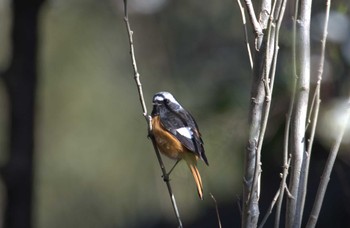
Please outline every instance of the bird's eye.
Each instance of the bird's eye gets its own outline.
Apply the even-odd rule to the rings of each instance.
[[[169,99],[164,99],[164,102],[168,104],[170,101]]]

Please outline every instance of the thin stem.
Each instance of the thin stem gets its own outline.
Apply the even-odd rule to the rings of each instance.
[[[272,13],[276,15],[278,23],[279,21],[278,27],[276,27],[273,17],[270,17],[268,31],[267,41],[268,47],[266,48],[264,69],[265,77],[265,84],[266,94],[265,109],[264,109],[262,125],[257,148],[257,154],[260,155],[261,153],[263,141],[267,126],[270,109],[273,89],[278,54],[279,30],[284,13],[285,7],[285,1],[280,1],[275,1],[273,5]],[[259,177],[258,182],[260,179],[260,164],[256,164],[256,168],[254,177]],[[277,199],[281,192],[277,192],[277,198],[273,200],[272,208],[277,200]],[[271,211],[266,215],[264,219],[267,219],[268,215],[271,214],[272,209],[271,207]],[[279,3],[276,9],[276,3]],[[266,222],[263,221],[262,225]],[[271,54],[269,53],[271,48]],[[260,183],[257,185],[260,186]]]
[[[313,207],[307,224],[306,228],[312,228],[316,225],[318,218],[322,205],[330,177],[334,164],[336,158],[346,129],[347,128],[350,117],[350,98],[349,96],[347,103],[347,108],[345,116],[345,120],[342,124],[342,126],[339,132],[339,134],[331,150],[326,163],[319,185],[316,195]]]
[[[283,167],[283,169],[282,180],[281,181],[279,190],[280,194],[277,204],[276,209],[275,223],[274,227],[277,228],[279,227],[280,221],[280,216],[284,193],[285,189],[289,195],[288,190],[288,189],[286,185],[286,180],[288,175],[288,171],[290,166],[291,157],[289,157],[287,162],[286,160]],[[284,156],[284,161],[286,158],[286,156]]]
[[[261,228],[264,226],[268,218],[272,212],[274,206],[279,197],[280,193],[280,191],[278,190],[275,195],[272,201],[268,210],[263,218],[262,222],[261,223],[258,227]]]
[[[124,19],[129,40],[130,50],[130,54],[133,68],[134,72],[134,79],[137,86],[139,97],[143,112],[143,116],[144,116],[147,122],[148,128],[148,135],[151,139],[160,167],[164,177],[166,177],[167,173],[159,151],[154,137],[152,133],[151,116],[147,114],[147,109],[145,101],[143,94],[142,85],[140,79],[140,75],[138,71],[135,54],[134,47],[133,36],[133,32],[130,25],[128,15],[127,0],[124,0]],[[183,227],[182,223],[174,195],[168,178],[162,178],[166,183],[175,215],[178,221],[178,227],[182,228]]]
[[[240,0],[237,0],[241,14],[242,20],[244,31],[246,46],[248,54],[250,65],[251,69],[253,69],[253,59],[249,42],[249,39],[247,29],[246,19],[245,15],[244,8],[241,3]]]
[[[143,115],[146,119],[147,122],[149,118],[147,116],[147,108],[145,102],[145,100],[143,94],[142,85],[140,79],[140,75],[138,71],[135,55],[134,46],[133,36],[133,32],[131,29],[128,17],[127,4],[127,0],[124,0],[124,13],[125,11],[124,20],[125,22],[128,35],[130,48],[130,57],[131,55],[132,64],[134,72],[134,79],[137,86],[139,97],[140,102],[142,107],[143,113]]]
[[[263,34],[264,35],[261,27],[256,17],[252,1],[250,0],[245,0],[245,3],[249,17],[255,33],[255,47],[256,51],[259,51],[260,48],[262,43],[263,38]]]
[[[163,162],[154,137],[152,133],[150,136],[154,150],[155,152],[164,178],[163,179],[167,186],[167,187],[171,201],[174,211],[175,214],[178,221],[178,227],[181,228],[183,227],[176,201],[175,196],[173,193],[169,178],[165,178],[168,174],[166,170]]]
[[[315,112],[314,122],[317,122],[318,116],[318,110],[320,103],[320,89],[322,78],[324,65],[325,53],[326,43],[328,31],[328,26],[330,9],[331,5],[331,0],[327,0],[326,5],[326,12],[324,25],[323,32],[323,36],[321,42],[321,54],[319,66],[318,71],[318,76],[315,94],[316,98],[316,108]],[[319,186],[325,190],[318,190],[321,192],[317,194],[314,204],[314,208],[313,208],[308,222],[307,227],[311,227],[310,228],[315,226],[317,221],[319,212],[321,207],[327,185],[325,182],[321,185],[322,179]],[[314,127],[313,129],[312,127],[312,132],[310,137],[309,148],[308,150],[311,157],[311,152],[315,131]],[[316,202],[316,200],[320,201],[322,202]],[[328,157],[330,158],[328,159],[334,159],[332,158]],[[323,198],[318,198],[318,197],[322,197]],[[324,185],[323,187],[320,186]],[[341,137],[343,136],[338,136]],[[336,153],[338,152],[333,152]],[[332,155],[335,156],[337,155]]]
[[[298,14],[299,4],[299,0],[295,0],[295,9],[293,21],[292,45],[292,52],[293,72],[294,80],[291,99],[287,116],[285,133],[284,144],[284,165],[286,161],[288,156],[290,137],[291,132],[290,132],[292,117],[294,110],[296,95],[296,94],[298,79],[296,59],[296,22]],[[294,196],[288,198],[287,200],[286,217],[286,227],[292,227],[287,225],[292,219],[294,211],[289,206],[289,204],[292,204],[293,199],[294,200]],[[279,227],[280,221],[281,206],[283,198],[281,196],[280,201],[278,207],[279,207],[276,211],[275,228]],[[286,186],[288,189],[289,192],[289,188]],[[290,191],[289,194],[291,195]]]
[[[219,228],[222,228],[222,226],[221,222],[220,215],[216,199],[215,198],[212,194],[211,192],[210,195],[214,202],[215,206],[216,212],[218,223]]]

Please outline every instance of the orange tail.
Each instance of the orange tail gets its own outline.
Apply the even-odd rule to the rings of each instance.
[[[196,166],[197,164],[197,160],[195,156],[196,155],[190,154],[186,154],[188,155],[183,157],[183,158],[186,162],[191,171],[195,181],[197,188],[198,194],[201,200],[203,200],[203,189],[201,177],[198,170]]]

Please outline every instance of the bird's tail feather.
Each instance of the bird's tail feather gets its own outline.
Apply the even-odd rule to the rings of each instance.
[[[186,162],[194,178],[197,188],[198,194],[201,200],[203,200],[203,187],[201,177],[199,172],[196,166],[197,164],[197,160],[195,156],[191,154],[188,155],[184,157],[184,159]]]

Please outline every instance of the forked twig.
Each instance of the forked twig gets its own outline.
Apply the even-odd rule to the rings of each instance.
[[[271,214],[276,202],[278,203],[277,206],[283,199],[283,194],[286,190],[288,195],[288,190],[286,186],[286,181],[288,173],[290,162],[291,159],[289,158],[287,163],[283,168],[283,174],[281,174],[282,179],[280,183],[280,187],[276,193],[272,201],[268,210],[263,218],[263,219],[260,225],[259,224],[259,228],[262,228],[265,224],[268,218]]]
[[[284,168],[282,176],[282,180],[281,180],[279,192],[280,192],[280,196],[279,196],[276,208],[275,221],[274,227],[277,228],[279,227],[280,222],[280,218],[281,210],[284,194],[285,190],[289,196],[290,197],[292,197],[287,187],[286,181],[291,160],[291,157],[287,158],[288,155],[286,153],[289,151],[285,150],[284,155]]]
[[[257,51],[260,49],[262,42],[264,33],[263,35],[263,33],[262,28],[256,17],[256,16],[253,4],[251,0],[244,0],[245,4],[247,8],[249,18],[253,27],[255,34],[255,48]]]
[[[143,94],[142,85],[140,79],[140,75],[138,71],[135,54],[134,50],[133,33],[131,29],[129,21],[128,14],[127,0],[124,0],[124,19],[129,40],[130,50],[130,55],[134,72],[134,79],[137,86],[138,93],[140,102],[142,107],[143,115],[147,121],[148,129],[148,135],[151,140],[160,166],[164,177],[166,177],[167,173],[156,143],[155,139],[152,133],[152,128],[151,121],[152,119],[150,115],[148,115],[144,97]],[[182,223],[173,192],[168,178],[162,178],[166,183],[170,197],[171,201],[176,217],[178,221],[178,227],[183,228]]]

